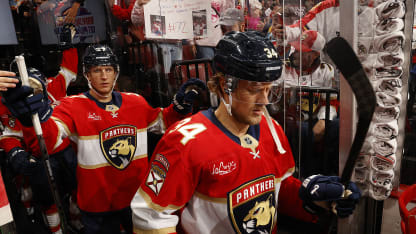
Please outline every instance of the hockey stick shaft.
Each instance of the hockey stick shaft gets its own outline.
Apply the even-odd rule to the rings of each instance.
[[[58,192],[55,178],[53,174],[51,165],[49,160],[49,156],[44,138],[43,139],[43,134],[38,113],[32,114],[32,121],[35,132],[37,137],[41,155],[42,162],[46,170],[46,173],[55,204],[56,204],[58,210],[58,214],[61,221],[61,228],[64,234],[66,232],[66,224],[65,213],[59,196],[59,192]],[[22,85],[30,86],[27,70],[24,58],[23,56],[16,56],[15,58],[18,68],[21,79]]]
[[[326,51],[329,56],[343,75],[343,76],[348,83],[354,93],[357,104],[357,108],[358,120],[355,135],[348,156],[348,158],[341,176],[341,182],[346,183],[350,180],[356,160],[359,154],[365,139],[376,105],[376,97],[372,86],[362,66],[355,53],[347,41],[341,37],[337,37],[328,42],[326,46]]]
[[[347,186],[353,173],[354,167],[366,137],[376,105],[376,97],[372,86],[361,64],[354,51],[346,40],[341,37],[336,37],[327,43],[325,47],[326,52],[340,71],[354,93],[357,104],[357,108],[358,120],[355,135],[349,152],[348,157],[341,175],[341,182]],[[328,229],[328,233],[331,233],[332,229],[336,226],[337,220],[334,216],[331,220]],[[332,204],[333,210],[335,210],[335,204]]]

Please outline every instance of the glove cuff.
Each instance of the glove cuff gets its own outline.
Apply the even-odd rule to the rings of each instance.
[[[15,147],[13,148],[7,153],[6,158],[6,162],[8,163],[12,163],[15,157],[20,154],[25,154],[29,155],[30,154],[23,149],[24,148],[19,147]]]
[[[173,98],[172,105],[173,103],[173,109],[177,112],[182,115],[185,115],[191,112],[192,110],[192,105],[186,103],[182,103],[181,101],[177,99],[177,94],[175,94]]]
[[[319,215],[323,214],[327,212],[327,210],[320,206],[316,204],[312,201],[303,201],[303,207],[307,212],[312,214],[315,215]]]

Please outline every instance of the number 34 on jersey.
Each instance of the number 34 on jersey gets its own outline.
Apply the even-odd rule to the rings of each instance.
[[[184,145],[186,145],[189,140],[196,138],[196,134],[197,135],[207,129],[204,124],[199,123],[195,123],[186,125],[191,119],[189,118],[187,118],[179,122],[177,126],[168,132],[168,134],[169,134],[176,131],[182,134],[183,136],[183,138],[179,141]]]

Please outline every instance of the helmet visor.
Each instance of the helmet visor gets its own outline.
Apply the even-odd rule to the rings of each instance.
[[[279,102],[282,94],[280,85],[276,82],[262,82],[242,80],[237,78],[238,81],[236,87],[235,92],[233,92],[233,101],[246,103],[251,104],[265,105],[272,104]]]

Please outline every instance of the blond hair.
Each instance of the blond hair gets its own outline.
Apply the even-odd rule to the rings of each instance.
[[[217,96],[221,97],[222,95],[220,82],[224,75],[224,74],[219,72],[213,75],[214,76],[209,77],[209,79],[207,83],[207,86],[209,90],[211,93],[215,93]]]

